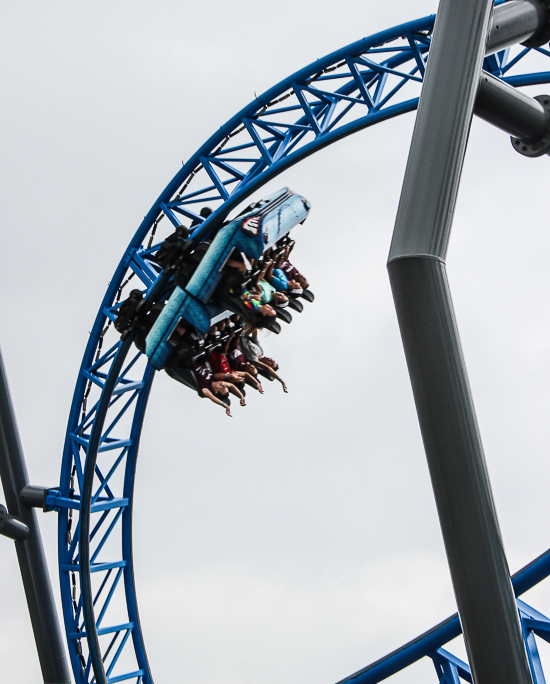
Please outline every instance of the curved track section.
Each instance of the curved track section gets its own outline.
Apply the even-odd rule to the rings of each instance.
[[[50,490],[47,506],[59,512],[59,562],[62,602],[70,656],[77,684],[128,682],[149,684],[152,680],[141,633],[132,566],[132,507],[134,478],[141,428],[154,373],[128,339],[123,344],[112,325],[118,305],[134,286],[148,294],[159,277],[159,269],[149,257],[172,228],[189,219],[200,221],[199,210],[206,203],[215,208],[214,214],[194,231],[198,240],[257,189],[290,166],[339,139],[416,108],[430,46],[434,15],[367,37],[312,63],[272,88],[228,121],[187,161],[158,198],[131,241],[113,277],[94,324],[79,373],[68,424],[59,490]],[[550,82],[550,71],[539,71],[541,56],[550,57],[548,50],[517,47],[487,58],[484,68],[515,86]],[[451,631],[443,627],[433,658],[441,681],[456,682],[456,672],[467,679],[466,664],[461,665],[440,647],[459,632],[456,618]],[[351,678],[375,683],[414,660],[400,658],[400,651],[384,660],[385,666],[374,665]],[[529,617],[525,623],[527,642],[544,631],[540,617]]]

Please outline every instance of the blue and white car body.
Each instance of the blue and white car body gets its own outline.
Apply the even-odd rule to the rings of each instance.
[[[165,365],[174,347],[168,342],[176,327],[182,319],[193,325],[200,333],[206,333],[213,324],[214,319],[220,320],[225,312],[225,308],[208,303],[223,275],[222,270],[234,249],[241,251],[250,259],[256,260],[294,227],[306,219],[311,206],[306,199],[287,188],[283,189],[258,202],[252,210],[226,224],[218,231],[209,248],[184,290],[177,286],[146,338],[146,353],[152,366],[159,370]]]

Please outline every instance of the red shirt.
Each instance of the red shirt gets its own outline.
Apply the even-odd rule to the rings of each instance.
[[[223,353],[218,350],[213,350],[209,355],[208,359],[212,368],[214,374],[221,373],[227,373],[231,371],[231,370],[226,357]]]

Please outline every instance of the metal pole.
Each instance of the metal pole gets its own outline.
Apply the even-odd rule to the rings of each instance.
[[[16,549],[43,678],[45,684],[70,684],[71,680],[61,634],[39,528],[34,510],[24,505],[20,499],[20,492],[28,483],[28,476],[6,377],[2,355],[0,350],[0,475],[9,512],[27,526],[29,533],[25,540],[15,542]]]
[[[444,262],[486,43],[493,0],[441,0],[397,215],[388,268],[449,565],[473,677],[476,684],[533,684],[494,504],[448,284]]]
[[[544,139],[550,128],[550,112],[537,100],[528,96],[505,82],[486,72],[482,72],[475,104],[475,114],[485,120],[513,136],[527,141]],[[550,97],[546,98],[550,101]]]
[[[530,48],[547,42],[546,33],[548,26],[548,14],[546,6],[542,0],[509,0],[494,9],[491,21],[486,50],[486,56],[518,43],[529,43]]]

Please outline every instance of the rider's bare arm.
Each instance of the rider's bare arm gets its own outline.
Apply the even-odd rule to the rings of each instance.
[[[230,407],[214,395],[211,391],[207,389],[202,390],[204,396],[210,399],[214,403],[221,406],[225,409],[226,413],[229,417],[232,417],[230,411]]]

